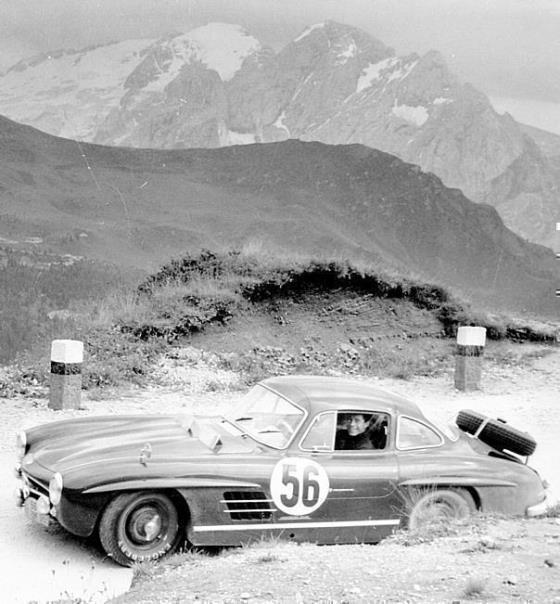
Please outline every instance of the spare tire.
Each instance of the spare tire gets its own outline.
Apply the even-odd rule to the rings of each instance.
[[[510,426],[501,420],[493,419],[472,410],[462,410],[458,413],[456,421],[457,426],[462,430],[470,434],[476,434],[483,423],[485,424],[480,432],[477,436],[482,442],[500,451],[506,450],[524,456],[528,456],[534,453],[537,445],[536,441],[527,433],[516,429]]]

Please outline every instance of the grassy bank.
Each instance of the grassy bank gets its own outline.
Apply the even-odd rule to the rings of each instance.
[[[489,314],[472,308],[438,285],[414,282],[369,266],[334,258],[313,258],[283,253],[253,245],[238,251],[214,252],[206,250],[173,260],[152,275],[133,285],[132,278],[84,261],[69,266],[56,265],[40,270],[10,262],[0,270],[2,289],[2,363],[11,362],[11,368],[0,375],[0,395],[29,391],[28,386],[45,385],[48,377],[50,341],[57,338],[79,339],[85,342],[84,388],[98,388],[133,383],[143,384],[148,379],[154,362],[173,346],[186,343],[208,330],[225,330],[238,316],[245,316],[249,331],[254,313],[277,315],[280,307],[314,306],[314,312],[320,314],[333,292],[339,297],[352,299],[354,307],[376,300],[389,302],[399,308],[416,309],[440,327],[428,334],[433,357],[452,354],[453,339],[458,326],[473,324],[485,326],[490,340],[511,339],[519,341],[555,342],[558,325]],[[255,345],[215,351],[224,367],[244,373],[249,383],[269,373],[321,372],[330,369],[374,374],[409,375],[434,369],[426,361],[425,348],[420,332],[403,344],[382,338],[374,344],[338,341],[330,343],[330,349],[307,345],[290,352],[280,346]],[[434,334],[440,341],[434,345]]]

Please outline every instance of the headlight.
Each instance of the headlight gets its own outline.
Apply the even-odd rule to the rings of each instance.
[[[60,501],[62,493],[63,487],[63,482],[62,475],[57,471],[52,477],[49,483],[49,498],[52,505],[57,505]]]
[[[22,460],[26,452],[27,446],[27,441],[26,432],[22,430],[16,434],[16,454],[18,461]]]

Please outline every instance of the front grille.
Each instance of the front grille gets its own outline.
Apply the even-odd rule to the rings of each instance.
[[[271,519],[273,510],[270,505],[270,500],[266,496],[264,492],[256,491],[234,491],[224,493],[224,498],[222,502],[226,504],[226,512],[229,513],[232,520],[266,520]]]
[[[49,493],[48,486],[39,480],[31,476],[24,471],[22,471],[22,478],[25,485],[29,490],[31,495],[36,499],[42,495],[48,496]]]

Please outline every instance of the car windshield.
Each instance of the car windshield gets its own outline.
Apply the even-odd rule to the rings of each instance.
[[[245,433],[263,444],[280,449],[286,447],[300,424],[304,418],[304,410],[272,391],[261,385],[256,385],[242,398],[236,407],[225,417]]]

